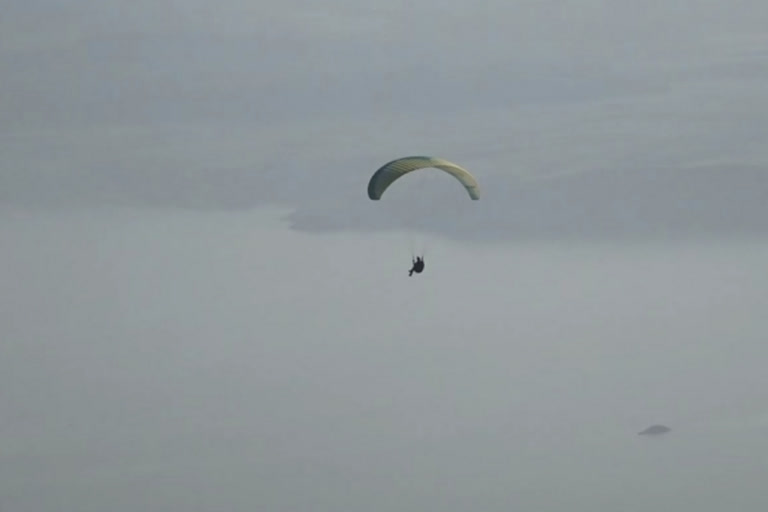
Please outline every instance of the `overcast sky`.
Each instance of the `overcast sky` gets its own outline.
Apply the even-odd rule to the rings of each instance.
[[[765,330],[767,243],[702,244],[600,243],[470,244],[430,238],[427,270],[417,278],[407,278],[408,253],[399,235],[302,234],[279,223],[280,212],[226,213],[157,212],[129,210],[61,214],[17,213],[4,215],[0,228],[3,251],[1,316],[0,399],[0,501],[5,509],[27,511],[244,510],[493,510],[679,510],[683,511],[760,510],[765,506],[768,419]],[[657,422],[673,428],[662,438],[644,438],[636,433]]]
[[[0,18],[0,499],[0,511],[374,510],[719,511],[765,509],[768,472],[767,330],[768,262],[768,4],[761,1],[488,1],[474,8],[470,2],[250,1],[5,0]],[[442,155],[474,172],[484,197],[471,203],[457,184],[435,171],[408,178],[376,204],[366,198],[367,179],[392,158],[415,154]],[[411,280],[406,274],[412,250],[427,251],[427,270]],[[637,432],[657,422],[673,428],[660,438],[637,437]]]
[[[623,1],[492,1],[478,7],[465,2],[389,2],[378,6],[359,1],[201,2],[84,0],[74,3],[11,0],[5,4],[0,34],[2,193],[5,202],[48,206],[102,204],[176,206],[210,209],[251,207],[275,201],[294,209],[297,228],[376,227],[365,193],[366,180],[376,168],[392,158],[414,154],[437,154],[470,168],[479,178],[488,201],[479,206],[477,229],[496,238],[545,231],[645,232],[650,231],[768,232],[766,160],[768,5],[759,1],[681,0],[672,4]],[[610,229],[598,226],[606,218],[623,217]],[[519,225],[497,229],[512,217]],[[688,219],[679,210],[697,211]],[[627,200],[632,215],[622,215]],[[566,184],[555,177],[573,175]],[[553,201],[552,189],[564,190]]]

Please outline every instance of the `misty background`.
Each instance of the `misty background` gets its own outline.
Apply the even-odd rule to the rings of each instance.
[[[757,1],[680,1],[671,5],[629,1],[387,2],[93,1],[9,0],[0,19],[0,449],[0,510],[469,510],[759,510],[767,504],[763,489],[768,472],[768,408],[764,314],[768,289],[767,69],[768,5]],[[435,171],[407,177],[376,204],[364,195],[369,176],[383,163],[412,153],[442,156],[470,170],[480,182],[483,199],[472,203],[455,183]],[[427,270],[415,279],[406,276],[412,250],[427,250]],[[637,432],[658,422],[673,429],[659,438],[637,437]]]

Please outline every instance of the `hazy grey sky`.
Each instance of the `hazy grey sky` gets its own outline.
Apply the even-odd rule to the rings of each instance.
[[[27,511],[424,511],[709,511],[765,510],[768,469],[768,383],[765,314],[768,294],[768,144],[768,4],[762,1],[555,1],[425,2],[133,0],[6,0],[0,21],[0,510]],[[485,197],[473,204],[454,183],[430,172],[375,205],[364,196],[370,173],[391,158],[412,154],[438,154],[469,168],[480,180]],[[411,248],[427,250],[427,270],[417,278],[406,277]],[[656,422],[673,428],[664,438],[637,437],[637,432]],[[428,233],[404,234],[405,225]]]
[[[417,280],[406,277],[407,259],[399,235],[306,235],[279,226],[276,212],[235,213],[143,212],[131,209],[91,214],[8,213],[0,223],[3,246],[0,367],[0,502],[5,509],[27,511],[244,510],[445,510],[682,511],[759,510],[765,507],[768,419],[765,326],[768,244],[713,244],[464,244],[430,239],[429,267]],[[668,424],[673,432],[655,440],[636,435],[654,422]]]

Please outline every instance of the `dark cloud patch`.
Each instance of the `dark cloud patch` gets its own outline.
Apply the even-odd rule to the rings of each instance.
[[[294,228],[304,230],[426,228],[447,236],[502,239],[580,237],[635,237],[668,238],[711,236],[768,236],[768,173],[764,168],[740,166],[725,168],[718,166],[683,170],[649,169],[627,171],[609,170],[523,181],[491,177],[484,181],[484,195],[481,201],[470,206],[459,205],[465,198],[451,196],[450,201],[430,199],[425,201],[417,197],[411,197],[412,206],[401,200],[396,208],[404,208],[425,217],[417,219],[385,210],[376,204],[365,205],[362,199],[348,203],[331,200],[299,208],[291,217]]]

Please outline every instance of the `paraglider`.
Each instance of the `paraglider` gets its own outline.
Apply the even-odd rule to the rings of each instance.
[[[413,261],[412,259],[412,267],[409,272],[409,276],[412,276],[413,272],[420,273],[424,270],[425,265],[423,257],[421,257],[417,256]]]
[[[411,156],[396,159],[387,163],[378,169],[371,177],[368,184],[368,197],[372,200],[380,200],[387,189],[396,181],[408,173],[424,169],[435,168],[443,171],[457,180],[465,189],[471,200],[478,200],[480,196],[478,183],[474,176],[465,169],[454,163],[441,158],[426,156]],[[412,257],[412,266],[408,276],[412,276],[414,272],[418,274],[424,270],[424,260],[423,256]]]

